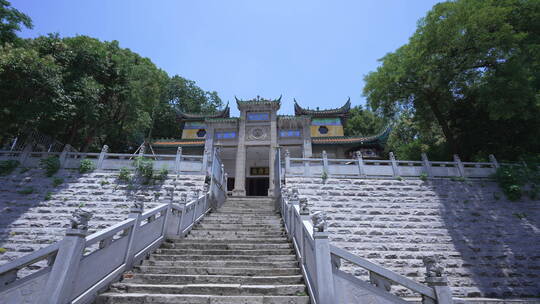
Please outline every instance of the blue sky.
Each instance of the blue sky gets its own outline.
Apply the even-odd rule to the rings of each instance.
[[[222,99],[234,103],[234,96],[245,99],[259,95],[266,98],[275,98],[283,94],[281,114],[293,114],[293,97],[303,106],[325,108],[340,107],[350,96],[353,105],[364,104],[366,100],[362,97],[363,77],[378,66],[377,60],[405,43],[415,30],[417,21],[438,1],[429,0],[281,1],[194,1],[89,0],[85,1],[61,0],[16,0],[11,5],[31,16],[35,29],[22,31],[21,36],[30,37],[56,32],[63,36],[86,35],[109,41],[118,40],[122,46],[149,58],[170,75],[178,74],[194,81],[203,89],[217,91]],[[236,107],[232,106],[233,114],[237,114]]]

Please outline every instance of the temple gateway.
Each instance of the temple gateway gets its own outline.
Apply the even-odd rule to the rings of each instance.
[[[351,106],[350,99],[340,108],[323,110],[302,108],[294,99],[295,115],[278,115],[281,103],[281,97],[273,100],[258,97],[251,100],[240,100],[235,98],[241,117],[230,117],[230,109],[228,105],[222,110],[213,114],[202,114],[178,112],[178,120],[183,126],[181,139],[156,139],[151,143],[157,153],[175,153],[178,146],[182,148],[182,154],[199,155],[218,147],[228,177],[227,186],[234,196],[265,196],[273,192],[273,167],[275,148],[281,147],[281,153],[289,152],[291,158],[320,158],[324,150],[329,158],[352,158],[355,151],[361,151],[363,158],[378,158],[383,149],[390,129],[387,128],[377,135],[365,137],[344,135],[344,129]]]

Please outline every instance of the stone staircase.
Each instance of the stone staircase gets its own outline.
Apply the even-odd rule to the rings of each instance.
[[[74,170],[62,170],[53,177],[44,177],[43,170],[34,169],[21,173],[19,168],[11,175],[0,177],[0,256],[0,265],[16,259],[35,251],[63,238],[72,212],[80,206],[92,212],[93,216],[90,222],[89,232],[91,233],[125,220],[134,201],[144,201],[146,210],[166,202],[171,199],[167,194],[169,190],[174,188],[175,197],[181,198],[183,193],[191,196],[195,191],[203,189],[204,181],[204,176],[199,175],[169,175],[166,180],[145,186],[135,183],[127,183],[118,179],[118,172],[100,172],[81,174]],[[37,269],[41,265],[31,266]]]
[[[309,303],[301,272],[291,243],[287,240],[281,218],[273,211],[273,201],[267,198],[229,198],[222,208],[206,216],[190,233],[186,238],[170,238],[153,254],[132,272],[126,273],[120,283],[113,284],[109,290],[98,298],[97,303],[103,304],[116,303],[188,303],[192,304],[207,303],[247,303],[283,304]]]
[[[328,218],[331,243],[337,246],[412,279],[423,282],[425,270],[421,257],[440,253],[454,296],[477,302],[482,298],[538,299],[540,293],[540,201],[526,200],[511,202],[507,200],[493,181],[414,180],[378,179],[342,179],[330,178],[325,182],[320,178],[306,178],[288,177],[286,181],[287,187],[299,189],[299,197],[307,197],[311,213],[321,210],[325,211]],[[350,272],[360,276],[364,274],[357,269],[349,268]],[[414,296],[403,290],[395,291],[404,296]]]

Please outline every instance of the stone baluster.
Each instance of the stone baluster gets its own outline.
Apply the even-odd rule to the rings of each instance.
[[[453,304],[452,293],[448,285],[448,281],[444,273],[444,268],[440,262],[440,256],[436,255],[434,256],[423,257],[423,261],[426,268],[426,278],[425,276],[426,284],[434,290],[436,297],[436,304]],[[424,296],[423,299],[423,304],[431,304],[435,301]]]
[[[364,163],[361,151],[356,151],[355,154],[357,161],[358,170],[360,178],[361,177],[366,177],[365,169],[364,167]]]
[[[316,275],[317,281],[316,283],[318,296],[317,297],[318,303],[334,303],[335,299],[334,282],[333,278],[331,257],[329,243],[329,235],[327,228],[326,216],[324,212],[318,211],[313,214],[311,218],[313,222],[313,232]]]
[[[106,145],[105,144],[102,148],[101,152],[99,156],[97,166],[97,170],[102,170],[103,168],[103,164],[106,157],[106,155],[108,151],[109,147]]]
[[[182,147],[178,147],[175,159],[175,172],[177,175],[180,174],[181,170],[182,154]]]
[[[60,155],[59,159],[61,168],[65,168],[67,161],[67,155],[70,151],[71,150],[71,146],[68,144],[66,144],[63,149]]]
[[[86,236],[88,232],[88,222],[92,215],[91,213],[79,208],[72,215],[70,227],[66,231],[66,235],[62,241],[50,273],[41,298],[39,303],[66,303],[70,302],[70,298],[78,272],[80,263],[86,244]]]
[[[430,163],[428,157],[426,153],[421,153],[421,155],[423,167],[425,174],[429,177],[433,177],[433,176]]]
[[[465,177],[465,170],[463,164],[460,159],[460,157],[456,154],[454,154],[453,157],[454,161],[456,164],[458,171],[460,177]]]
[[[328,167],[328,160],[327,153],[324,149],[322,152],[322,157],[323,171],[323,175],[327,175],[329,174]]]
[[[26,144],[23,150],[19,155],[19,158],[20,166],[24,166],[27,164],[25,164],[32,151],[33,147],[33,143],[30,143]]]
[[[400,176],[399,173],[399,169],[396,161],[395,156],[393,152],[389,152],[389,160],[390,158],[392,168],[393,176],[394,177]]]
[[[133,266],[135,253],[134,250],[134,243],[136,239],[136,236],[140,227],[141,216],[144,210],[144,202],[139,199],[133,203],[129,213],[128,218],[136,219],[131,232],[128,248],[125,259],[126,263],[126,268],[129,269]]]
[[[208,165],[208,160],[209,156],[208,155],[210,151],[207,150],[209,149],[204,149],[203,156],[203,162],[201,167],[201,171],[202,173],[206,173]]]
[[[490,162],[491,162],[493,167],[495,170],[499,168],[500,166],[497,160],[493,154],[490,154],[489,157]]]
[[[285,152],[285,176],[288,173],[290,173],[290,153],[288,149],[286,149]]]

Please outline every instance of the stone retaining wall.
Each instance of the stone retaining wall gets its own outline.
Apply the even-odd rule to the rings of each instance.
[[[493,181],[472,181],[430,180],[425,182],[418,180],[360,179],[328,179],[324,184],[321,178],[287,177],[286,182],[288,187],[297,187],[301,197],[308,197],[311,212],[322,210],[327,214],[333,244],[418,281],[423,282],[424,272],[422,257],[426,255],[441,254],[454,295],[458,297],[488,297],[519,298],[540,296],[540,201],[525,200],[518,202],[508,202]],[[355,269],[349,269],[357,275],[363,274]]]
[[[15,173],[0,178],[0,247],[4,253],[0,253],[0,265],[39,249],[63,238],[71,213],[80,206],[92,212],[93,216],[90,222],[90,233],[112,225],[126,219],[129,209],[135,200],[141,200],[145,202],[145,211],[162,203],[170,201],[169,191],[174,188],[174,200],[181,200],[182,194],[193,195],[195,191],[203,189],[204,175],[169,175],[165,181],[146,186],[135,183],[131,184],[118,180],[118,173],[91,173],[82,175],[75,171],[67,170],[60,171],[55,177],[63,180],[62,184],[53,186],[54,178],[45,177],[42,170],[33,169],[21,174],[18,168]]]

